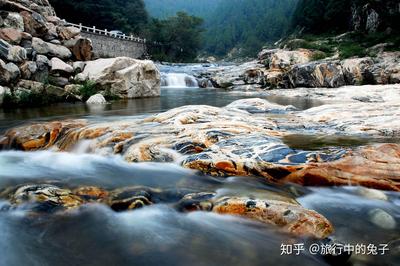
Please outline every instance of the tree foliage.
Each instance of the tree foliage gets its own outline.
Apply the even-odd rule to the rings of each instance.
[[[85,25],[111,30],[120,30],[130,34],[138,34],[142,32],[148,21],[148,15],[143,0],[67,0],[49,0],[55,9],[58,16],[70,22],[77,23],[81,23]]]
[[[152,19],[149,24],[148,27],[147,35],[150,40],[160,42],[161,46],[158,45],[151,48],[151,53],[156,59],[166,61],[189,62],[195,59],[201,46],[201,38],[203,30],[202,26],[203,20],[195,16],[191,16],[184,12],[178,12],[175,16],[160,20],[161,19]]]
[[[388,27],[397,30],[399,29],[400,13],[398,9],[398,0],[387,0],[383,1],[379,0],[299,0],[299,2],[294,13],[292,28],[301,28],[308,32],[319,34],[320,33],[332,33],[343,32],[353,30],[352,21],[353,10],[358,11],[363,18],[365,25],[368,15],[369,14],[362,14],[367,10],[373,9],[380,14],[379,18],[380,30],[384,30]]]

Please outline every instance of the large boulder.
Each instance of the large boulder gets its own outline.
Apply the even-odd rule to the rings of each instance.
[[[93,49],[92,43],[90,39],[84,38],[79,38],[74,45],[71,50],[75,59],[81,61],[89,61],[92,59]]]
[[[353,58],[342,61],[343,72],[348,85],[359,85],[369,83],[374,83],[374,78],[372,72],[371,74],[371,69],[374,64],[373,60],[368,57],[364,58]]]
[[[15,64],[11,63],[7,63],[7,64],[2,60],[0,58],[0,85],[4,85],[6,86],[10,84],[10,83],[14,83],[19,77],[20,76],[20,72],[18,68]]]
[[[45,35],[48,31],[48,29],[46,26],[46,22],[45,18],[38,13],[34,12],[23,11],[23,12],[19,13],[22,15],[24,23],[25,32],[27,32],[33,36],[36,37],[41,37]]]
[[[21,74],[22,78],[25,79],[29,79],[33,78],[38,69],[36,62],[32,61],[27,61],[20,66]]]
[[[59,36],[62,40],[69,40],[75,37],[80,34],[80,29],[75,27],[70,26],[68,27],[60,26],[62,27],[57,27],[57,32]]]
[[[346,85],[346,84],[342,67],[339,62],[329,62],[320,61],[296,65],[288,72],[288,76],[290,80],[293,87],[324,87],[333,88],[342,86]]]
[[[21,31],[11,28],[3,28],[1,29],[0,30],[0,38],[6,41],[11,44],[16,44],[17,46],[21,42],[23,35]]]
[[[0,108],[3,105],[4,99],[7,94],[12,93],[9,91],[11,90],[5,87],[0,86]]]
[[[22,17],[19,13],[11,12],[6,12],[2,13],[2,18],[4,13],[3,23],[2,27],[8,28],[12,28],[20,31],[24,31],[24,22]]]
[[[96,94],[92,96],[85,102],[88,104],[106,104],[107,102],[103,95],[99,94]]]
[[[48,80],[49,70],[50,66],[51,68],[51,63],[49,59],[46,56],[42,55],[38,55],[37,54],[36,59],[37,70],[33,78],[36,81],[43,82],[43,83],[47,81]]]
[[[61,45],[58,45],[43,41],[42,39],[36,38],[34,37],[32,40],[32,46],[35,51],[39,54],[40,54],[53,57],[57,57],[63,59],[69,59],[72,55],[69,49]]]
[[[55,57],[54,56],[51,60],[51,72],[52,74],[56,73],[63,74],[71,74],[73,71],[73,67],[60,59]]]
[[[121,98],[133,98],[159,96],[160,94],[160,86],[161,80],[160,73],[156,66],[152,61],[144,60],[138,60],[126,57],[119,57],[117,58],[103,59],[87,62],[86,66],[83,72],[77,75],[77,79],[81,81],[90,80],[95,82],[98,86],[110,93]]]
[[[267,66],[268,68],[273,69],[288,70],[292,66],[298,64],[302,64],[310,62],[314,53],[312,51],[305,49],[300,49],[292,51],[288,50],[278,49],[274,49],[270,50],[264,50],[259,53],[258,57],[261,63]]]
[[[25,61],[27,58],[27,52],[23,47],[10,45],[9,43],[1,39],[0,40],[0,58],[2,58],[8,61],[19,63]]]

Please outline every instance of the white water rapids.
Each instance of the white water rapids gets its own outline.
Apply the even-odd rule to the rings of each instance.
[[[199,87],[198,82],[195,77],[192,76],[185,73],[165,73],[162,77],[162,86],[165,87],[181,88],[190,87]]]

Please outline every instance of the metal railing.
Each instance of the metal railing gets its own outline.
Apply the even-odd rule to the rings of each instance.
[[[132,35],[121,34],[110,31],[106,30],[108,29],[103,30],[97,29],[95,26],[91,27],[83,26],[81,23],[77,24],[72,23],[64,21],[67,26],[72,26],[78,28],[83,32],[92,33],[105,36],[123,40],[131,41],[141,43],[146,43],[146,39],[139,38]]]

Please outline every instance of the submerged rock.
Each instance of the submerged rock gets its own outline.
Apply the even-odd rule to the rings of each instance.
[[[388,213],[381,209],[373,209],[368,213],[370,217],[371,222],[375,224],[377,226],[383,229],[386,229],[391,230],[396,228],[396,222],[394,218]]]
[[[66,189],[62,189],[58,187],[50,185],[27,185],[21,187],[17,189],[10,199],[11,203],[18,206],[21,205],[26,205],[34,211],[43,212],[51,212],[79,207],[83,202],[79,197],[73,194],[70,190]]]

